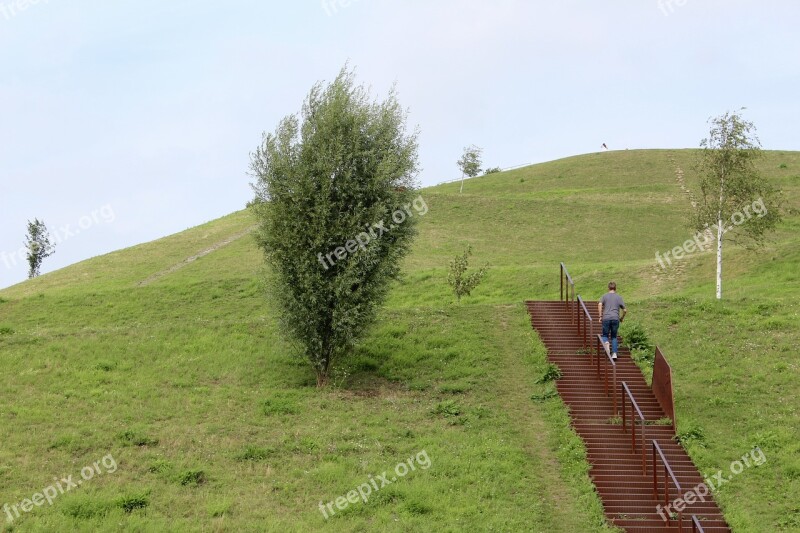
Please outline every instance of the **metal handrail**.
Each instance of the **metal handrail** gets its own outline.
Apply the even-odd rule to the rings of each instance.
[[[693,533],[705,533],[703,528],[698,519],[695,515],[692,515],[691,520]]]
[[[583,329],[582,333],[583,337],[583,349],[590,348],[589,340],[594,333],[594,322],[585,304],[580,295],[578,295],[577,300],[580,305],[578,312],[578,334],[581,335],[581,320],[580,307],[583,311]]]
[[[683,498],[683,491],[666,458],[660,446],[656,440],[652,440],[653,460],[653,493],[656,500],[658,500],[658,483],[657,454],[661,459],[664,469],[664,503],[665,507],[669,505],[669,483],[667,476],[671,478],[678,492],[678,498]],[[678,527],[679,533],[682,532],[682,511],[678,511]]]
[[[627,433],[626,424],[626,396],[630,400],[631,406],[631,422],[632,444],[632,450],[635,451],[636,447],[636,438],[635,423],[633,419],[634,408],[635,409],[641,423],[641,436],[642,464],[643,474],[646,474],[646,437],[645,432],[646,424],[646,420],[634,398],[626,382],[622,382],[622,421],[623,431]]]
[[[565,306],[571,318],[571,324],[575,321],[572,311],[572,306],[576,299],[575,284],[568,272],[564,263],[560,262],[560,300],[565,302]]]
[[[614,416],[617,416],[618,412],[617,404],[617,371],[616,362],[612,357],[609,349],[604,344],[602,341],[602,336],[599,334],[596,335],[597,343],[597,350],[598,354],[597,363],[597,374],[600,375],[600,349],[602,348],[606,355],[606,359],[610,364],[612,371],[612,381],[610,389],[612,394],[613,412]],[[603,365],[604,371],[603,370],[606,396],[609,392],[609,386],[608,371],[609,365]]]

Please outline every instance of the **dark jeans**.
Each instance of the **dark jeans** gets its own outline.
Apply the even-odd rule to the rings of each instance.
[[[612,346],[612,353],[617,353],[618,349],[618,345],[617,336],[620,323],[620,320],[602,320],[602,339],[603,343],[608,342],[610,334]]]

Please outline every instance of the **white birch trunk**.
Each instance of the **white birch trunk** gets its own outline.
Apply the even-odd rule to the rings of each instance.
[[[718,218],[717,239],[717,259],[716,282],[716,297],[718,300],[722,298],[722,261],[723,241],[724,231],[722,217]]]
[[[723,225],[723,205],[725,197],[725,169],[721,167],[720,182],[719,203],[717,221],[717,261],[716,284],[716,298],[721,301],[722,295],[722,262],[723,240],[725,229]]]

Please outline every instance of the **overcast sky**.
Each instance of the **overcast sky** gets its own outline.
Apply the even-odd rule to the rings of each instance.
[[[708,131],[707,118],[745,105],[765,148],[799,150],[800,88],[800,3],[788,0],[617,0],[612,2],[505,0],[305,0],[280,1],[120,0],[109,2],[73,0],[0,0],[0,255],[0,288],[26,279],[25,257],[20,254],[27,219],[43,218],[59,242],[56,254],[44,262],[44,272],[110,251],[158,238],[239,210],[250,199],[249,154],[284,115],[296,112],[314,81],[331,80],[348,60],[362,82],[381,98],[396,81],[401,103],[410,109],[409,122],[420,127],[421,184],[428,185],[459,177],[455,162],[464,146],[472,143],[484,148],[484,165],[506,167],[595,151],[605,142],[612,149],[695,147]]]

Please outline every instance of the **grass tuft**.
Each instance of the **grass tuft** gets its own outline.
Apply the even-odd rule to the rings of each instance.
[[[178,481],[183,486],[200,486],[207,482],[207,476],[203,470],[195,469],[189,469],[178,474]]]
[[[158,439],[152,438],[140,431],[128,429],[118,434],[118,439],[123,445],[128,446],[149,447],[158,445],[159,441]]]

